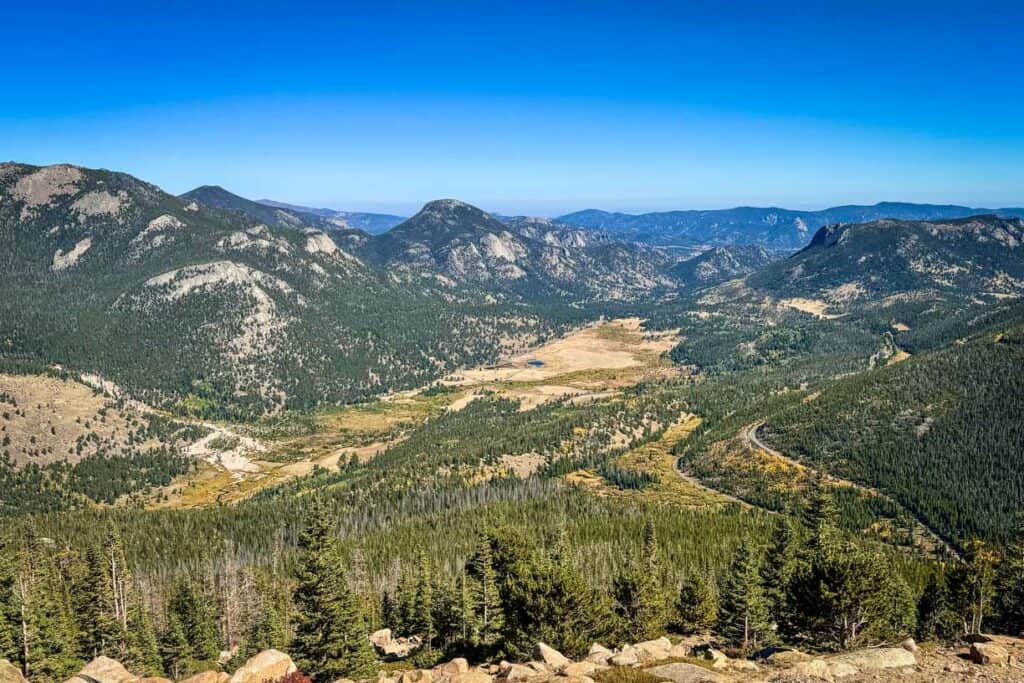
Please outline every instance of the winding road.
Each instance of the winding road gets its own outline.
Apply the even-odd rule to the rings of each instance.
[[[765,442],[759,435],[760,430],[765,424],[761,421],[753,424],[744,430],[743,435],[744,440],[750,448],[763,451],[771,455],[785,460],[795,466],[813,471],[820,476],[822,480],[837,485],[851,487],[867,495],[878,496],[909,515],[913,518],[922,532],[933,540],[937,546],[942,548],[948,553],[954,556],[958,556],[957,552],[950,544],[931,528],[920,518],[890,496],[876,489],[858,483],[854,481],[842,478],[811,468],[805,464],[785,455]]]

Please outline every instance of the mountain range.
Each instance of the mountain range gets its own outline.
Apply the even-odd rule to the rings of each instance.
[[[334,219],[246,200],[216,187],[202,187],[177,198],[127,174],[62,165],[43,167],[9,163],[0,166],[0,282],[6,295],[0,305],[1,360],[8,366],[45,367],[55,364],[107,377],[147,403],[205,414],[237,417],[362,399],[397,389],[419,386],[466,364],[486,361],[617,309],[648,315],[664,303],[742,280],[747,290],[779,299],[811,299],[836,314],[874,305],[885,297],[1004,300],[1024,295],[1021,220],[991,216],[935,221],[884,220],[821,228],[803,250],[785,259],[761,246],[731,244],[680,262],[660,248],[621,240],[622,231],[583,229],[562,221],[526,217],[498,218],[454,198],[429,202],[416,215],[378,236],[336,224]]]
[[[980,209],[963,206],[884,202],[873,205],[853,205],[839,206],[817,211],[800,211],[781,208],[738,207],[729,209],[672,211],[637,214],[615,213],[592,209],[566,214],[556,220],[569,224],[607,231],[621,238],[662,246],[679,246],[743,244],[759,244],[773,249],[792,250],[804,247],[815,231],[826,225],[844,223],[863,223],[882,219],[921,220],[955,219],[982,214],[990,214],[1008,217],[1024,217],[1024,208]]]
[[[127,174],[62,165],[42,167],[7,162],[0,167],[0,335],[4,345],[0,358],[7,368],[40,369],[58,365],[113,380],[126,392],[149,403],[203,415],[240,418],[279,410],[358,400],[399,388],[419,386],[460,366],[481,362],[537,342],[572,321],[595,315],[573,306],[539,313],[539,302],[556,299],[592,305],[651,296],[672,282],[660,273],[661,255],[554,227],[520,233],[470,205],[450,200],[432,202],[410,220],[383,236],[323,224],[326,219],[249,202],[217,188],[201,188],[178,198]]]

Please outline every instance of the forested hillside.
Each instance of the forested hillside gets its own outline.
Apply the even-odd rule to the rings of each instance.
[[[948,538],[964,540],[977,536],[993,539],[1007,539],[1024,495],[1024,394],[1022,328],[1018,326],[1005,331],[993,332],[890,366],[836,382],[812,398],[771,413],[764,428],[765,439],[775,447],[814,466],[888,492]]]
[[[74,371],[101,374],[135,397],[179,413],[240,419],[276,411],[357,400],[392,390],[419,386],[459,366],[481,362],[536,341],[594,313],[572,308],[537,309],[519,304],[477,303],[436,282],[403,286],[345,250],[323,231],[270,228],[238,213],[208,209],[181,200],[126,175],[67,166],[35,167],[7,163],[0,174],[0,282],[6,295],[0,301],[0,360],[8,369],[36,371],[56,363]]]
[[[1024,247],[1024,219],[988,215],[945,221],[906,221],[882,220],[869,223],[832,225],[818,231],[808,246],[790,258],[778,262],[751,276],[748,281],[751,286],[771,292],[777,296],[804,297],[825,301],[829,312],[841,313],[856,305],[884,305],[897,298],[967,298],[971,295],[997,298],[1020,296],[1024,283],[1024,260],[1019,253]]]

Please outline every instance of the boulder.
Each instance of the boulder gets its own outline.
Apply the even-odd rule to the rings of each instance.
[[[904,648],[871,648],[861,649],[832,656],[826,659],[831,664],[837,663],[847,665],[861,671],[875,671],[885,669],[912,667],[916,665],[916,656]]]
[[[230,676],[226,672],[210,671],[205,671],[183,680],[179,683],[224,683],[229,680]]]
[[[639,662],[638,651],[631,647],[627,647],[607,660],[608,664],[615,666],[634,666],[640,663]]]
[[[469,671],[456,674],[448,678],[449,683],[491,683],[493,677],[480,669],[475,669]]]
[[[908,638],[900,643],[900,647],[912,653],[916,653],[919,649],[914,639],[912,638]]]
[[[698,634],[682,637],[673,648],[679,650],[686,648],[686,654],[681,656],[690,656],[693,650],[710,645],[712,641],[711,636],[706,634]]]
[[[660,665],[644,669],[648,673],[675,683],[723,683],[729,679],[721,674],[693,664],[679,662]]]
[[[456,658],[448,662],[440,664],[434,667],[433,671],[437,676],[449,678],[456,675],[469,672],[469,662],[464,658]]]
[[[759,671],[759,667],[755,662],[745,659],[730,659],[727,663],[728,669],[732,671],[739,671],[753,673]]]
[[[971,644],[969,655],[970,660],[975,663],[981,665],[994,665],[1005,666],[1011,663],[1009,652],[1001,646],[991,642],[976,642]]]
[[[551,669],[557,671],[569,664],[570,660],[558,651],[542,642],[539,642],[536,647],[535,656],[538,660],[542,661]]]
[[[785,666],[812,660],[810,655],[795,649],[777,649],[765,655],[764,659],[770,664],[776,666]]]
[[[372,645],[379,650],[383,651],[392,641],[392,631],[388,627],[374,632],[368,637]]]
[[[615,653],[607,648],[597,643],[595,643],[590,646],[586,657],[586,661],[602,665],[607,664],[608,661]]]
[[[386,660],[391,661],[407,658],[411,652],[421,645],[421,640],[416,636],[406,637],[395,637],[390,629],[385,628],[374,632],[368,638],[378,654]]]
[[[839,662],[831,662],[821,659],[813,659],[806,661],[798,662],[782,672],[773,676],[773,680],[796,680],[814,679],[828,681],[833,681],[838,678],[843,678],[857,674],[857,670],[850,665]]]
[[[164,678],[160,677],[143,677],[136,680],[135,683],[175,683],[169,679]]]
[[[262,683],[279,680],[288,674],[295,672],[297,668],[291,658],[286,654],[277,650],[272,649],[262,651],[252,657],[229,678],[228,683]]]
[[[332,683],[356,683],[354,680],[346,678],[339,678],[341,679],[337,679]]]
[[[19,668],[6,659],[0,659],[0,683],[28,683]]]
[[[834,679],[828,665],[824,660],[818,659],[797,662],[783,671],[772,676],[771,680],[776,681],[799,680],[816,680],[833,681]]]
[[[561,675],[571,677],[583,677],[590,676],[600,670],[606,669],[607,666],[588,661],[582,661],[580,662],[572,662],[561,669]]]
[[[526,666],[530,668],[537,673],[543,675],[547,675],[551,673],[551,668],[547,666],[544,662],[540,661],[533,660],[526,663]]]
[[[703,645],[693,650],[693,655],[700,658],[711,661],[713,667],[717,669],[724,668],[728,665],[730,661],[728,656],[724,653],[708,645]]]
[[[398,679],[398,683],[432,683],[433,679],[432,672],[427,670],[408,670],[402,672]]]
[[[692,646],[684,643],[679,643],[672,646],[669,650],[668,654],[669,658],[683,658],[691,656],[692,650]]]
[[[499,665],[498,678],[508,681],[519,681],[526,680],[540,676],[537,671],[527,666],[504,661]]]
[[[633,647],[639,651],[641,660],[646,661],[654,661],[666,659],[670,656],[669,653],[672,647],[672,643],[665,636],[658,639],[636,643]]]
[[[595,683],[594,679],[587,676],[570,676],[558,675],[551,679],[550,678],[551,683]]]
[[[87,663],[72,680],[76,679],[90,683],[126,683],[135,681],[138,677],[128,671],[120,662],[105,656],[99,656]]]

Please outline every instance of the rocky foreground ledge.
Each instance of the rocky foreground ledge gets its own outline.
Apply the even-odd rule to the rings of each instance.
[[[847,683],[866,681],[1024,681],[1024,639],[1001,636],[976,635],[962,648],[919,647],[910,639],[895,647],[867,648],[818,657],[793,649],[764,650],[753,659],[732,659],[716,648],[708,637],[692,637],[674,642],[665,637],[612,649],[594,643],[585,658],[575,662],[542,642],[536,645],[535,659],[525,663],[504,662],[472,666],[466,659],[457,658],[429,669],[402,669],[399,662],[366,683],[616,683],[623,680],[677,683],[792,682],[840,681]],[[219,671],[204,671],[178,683],[273,683],[298,670],[290,657],[278,650],[266,650],[251,658],[233,674]],[[116,660],[101,656],[88,663],[80,672],[64,683],[174,683],[168,679],[135,676]],[[0,659],[0,683],[29,683],[14,664]],[[357,683],[346,678],[333,683]],[[615,675],[632,671],[631,678]]]

